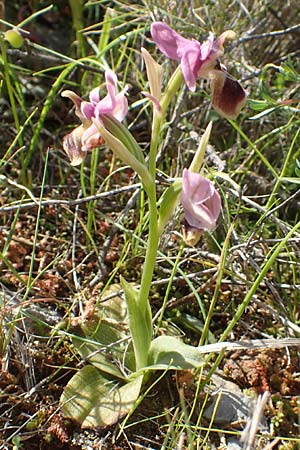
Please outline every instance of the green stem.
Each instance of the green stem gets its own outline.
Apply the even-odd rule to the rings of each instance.
[[[6,45],[3,38],[0,36],[1,53],[3,65],[4,73],[4,78],[6,83],[7,91],[9,98],[11,106],[11,110],[13,115],[14,120],[17,131],[19,131],[19,128],[20,124],[14,95],[13,91],[13,87],[11,81],[11,76],[8,59],[7,58],[7,52]],[[22,141],[20,137],[20,145],[22,145]]]
[[[145,187],[148,196],[149,208],[149,231],[146,254],[142,274],[141,284],[138,296],[137,303],[140,316],[140,326],[134,342],[136,365],[137,370],[147,366],[148,355],[152,337],[152,313],[149,300],[149,294],[153,277],[160,235],[158,227],[158,211],[156,195],[156,160],[157,152],[160,140],[160,135],[164,120],[165,113],[172,99],[177,93],[183,81],[182,73],[179,67],[174,73],[169,82],[166,90],[161,102],[161,111],[154,110],[151,140],[149,158],[149,171],[152,182]],[[138,336],[140,333],[141,339]]]
[[[85,56],[85,44],[83,36],[81,32],[81,31],[84,27],[83,22],[83,1],[81,0],[69,0],[70,7],[72,13],[73,27],[76,33],[76,37],[78,44],[78,56],[81,57]]]
[[[162,121],[161,114],[154,113],[153,121],[152,134],[149,159],[149,172],[152,179],[152,183],[148,185],[146,191],[148,196],[149,206],[149,231],[146,254],[142,274],[141,284],[138,297],[138,303],[140,312],[142,316],[141,324],[146,324],[147,330],[143,329],[141,331],[142,335],[148,336],[148,340],[140,339],[135,343],[136,357],[136,365],[137,371],[147,365],[148,356],[152,335],[152,313],[149,300],[149,296],[155,265],[159,240],[158,221],[158,213],[156,197],[156,186],[155,182],[156,162],[156,156]]]
[[[280,174],[276,181],[275,185],[266,205],[266,210],[269,210],[273,206],[276,199],[276,196],[279,189],[282,183],[282,178],[284,178],[286,174],[286,172],[289,166],[291,157],[293,156],[294,147],[297,141],[299,133],[300,130],[298,129],[290,146],[288,153],[286,157]]]
[[[135,345],[136,369],[138,370],[146,366],[148,361],[148,355],[152,337],[152,313],[149,300],[149,293],[151,286],[156,260],[158,245],[159,241],[157,209],[155,184],[148,189],[149,211],[149,231],[146,254],[142,274],[141,284],[137,302],[141,317],[140,323],[143,328],[141,331],[141,335],[145,338],[136,340]]]

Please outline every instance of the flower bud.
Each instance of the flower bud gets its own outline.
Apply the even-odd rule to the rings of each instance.
[[[216,226],[217,220],[221,210],[221,200],[219,194],[211,181],[201,176],[200,174],[192,172],[184,168],[183,174],[181,200],[185,215],[185,219],[190,227],[206,231],[213,231]]]
[[[22,36],[19,31],[15,28],[13,29],[8,30],[4,33],[4,37],[7,42],[14,48],[18,48],[22,47],[24,41]]]

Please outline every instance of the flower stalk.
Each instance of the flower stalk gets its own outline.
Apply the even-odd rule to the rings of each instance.
[[[169,104],[183,84],[183,77],[180,69],[177,69],[174,73],[169,82],[165,92],[160,100],[161,109],[157,109],[155,103],[153,109],[153,117],[148,168],[152,182],[146,190],[148,196],[149,212],[149,230],[145,260],[142,272],[142,277],[138,297],[139,306],[142,316],[141,324],[143,323],[147,330],[146,332],[149,337],[148,341],[141,344],[137,341],[135,348],[137,369],[147,366],[148,351],[150,347],[152,336],[152,313],[149,300],[149,295],[155,267],[159,241],[163,228],[159,226],[156,186],[156,160],[164,118]]]

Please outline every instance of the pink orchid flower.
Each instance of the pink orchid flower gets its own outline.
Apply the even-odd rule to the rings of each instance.
[[[184,169],[182,183],[181,202],[183,207],[186,221],[189,226],[198,230],[211,231],[215,228],[221,209],[221,200],[219,195],[212,182],[198,174],[187,169]]]
[[[197,78],[210,79],[213,96],[212,103],[215,109],[222,115],[229,118],[236,118],[245,102],[246,94],[244,90],[236,80],[228,74],[221,65],[218,60],[223,53],[223,43],[228,38],[232,39],[235,35],[233,31],[229,30],[224,32],[215,40],[213,34],[210,32],[207,41],[202,44],[193,39],[186,39],[177,33],[163,22],[154,22],[151,26],[151,34],[154,41],[157,46],[168,58],[176,60],[180,62],[182,73],[188,87],[191,91],[195,91]]]
[[[101,121],[101,116],[106,115],[111,115],[121,122],[127,114],[128,108],[128,103],[125,94],[126,88],[117,94],[117,76],[110,70],[105,71],[107,94],[104,98],[100,99],[99,92],[99,87],[92,90],[89,95],[89,101],[85,101],[75,93],[69,90],[63,91],[61,96],[70,98],[73,102],[75,106],[75,113],[82,123],[70,133],[64,137],[63,143],[63,147],[70,159],[71,165],[78,165],[85,159],[87,152],[101,145],[104,141],[99,132],[95,121]]]

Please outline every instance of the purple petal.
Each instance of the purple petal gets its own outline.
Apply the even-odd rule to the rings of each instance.
[[[207,200],[206,200],[205,204],[211,213],[214,218],[218,218],[219,215],[222,207],[221,198],[219,193],[214,187],[214,192],[212,196]]]
[[[112,113],[112,112],[116,105],[116,99],[114,95],[113,99],[110,95],[107,95],[96,105],[95,110],[95,117],[98,118],[100,114],[107,114]]]
[[[113,111],[116,106],[117,101],[116,98],[117,82],[117,78],[115,74],[110,70],[107,70],[105,73],[106,81],[106,85],[108,93],[102,100],[100,100],[96,106],[95,111],[95,117],[98,118],[100,114],[113,114]]]
[[[201,65],[201,54],[200,43],[194,42],[184,53],[181,59],[181,69],[186,83],[188,87],[191,91],[195,91],[198,72]]]
[[[201,57],[202,61],[205,61],[210,55],[213,48],[214,40],[214,36],[210,31],[208,39],[202,44],[201,45]]]
[[[162,53],[163,53],[168,57],[179,61],[186,49],[190,46],[193,41],[184,38],[169,27],[169,26],[162,22],[154,22],[151,26],[151,35],[155,43]]]
[[[113,116],[121,122],[125,117],[128,111],[128,103],[127,99],[125,95],[125,90],[122,90],[116,97],[116,101],[114,109],[112,111]]]
[[[127,89],[123,89],[119,94],[115,95],[115,93],[111,88],[111,92],[99,102],[95,109],[95,117],[98,118],[103,114],[111,114],[120,121],[122,121],[126,115],[128,111],[128,102],[125,93]]]
[[[112,98],[114,98],[116,96],[117,86],[117,77],[113,71],[109,70],[108,69],[105,73],[106,81],[106,85],[108,93],[108,95]]]
[[[209,76],[209,71],[216,68],[217,60],[222,56],[224,51],[223,44],[226,39],[230,39],[234,38],[235,34],[232,30],[228,30],[224,32],[215,40],[213,34],[209,32],[209,37],[201,46],[201,58],[202,62],[201,67],[198,73],[198,77],[207,79]]]
[[[214,187],[212,183],[207,179],[203,177],[199,174],[191,171],[187,169],[183,169],[183,183],[182,192],[190,199],[192,199],[198,203],[204,202],[211,197],[214,191]]]
[[[217,58],[219,58],[223,52],[219,48],[216,44],[212,33],[210,33],[208,38],[201,46],[201,64],[198,71],[198,77],[206,79],[209,78],[209,71],[215,68]]]
[[[94,103],[98,103],[100,99],[99,94],[99,89],[100,91],[99,87],[94,88],[90,93],[89,96],[90,102]]]
[[[94,116],[95,118],[95,107],[92,103],[84,101],[81,104],[81,111],[84,116],[87,120],[91,120]]]
[[[156,97],[147,92],[143,91],[140,92],[144,95],[144,96],[148,98],[153,102],[154,106],[155,107],[157,111],[161,111],[162,109],[160,103]]]
[[[119,120],[123,120],[128,110],[128,103],[125,94],[126,88],[117,94],[117,76],[110,70],[105,72],[106,81],[106,85],[108,93],[102,100],[100,100],[98,87],[92,90],[89,95],[90,102],[84,101],[76,94],[71,91],[64,91],[62,95],[71,99],[75,105],[76,109],[75,112],[82,122],[82,125],[78,127],[71,133],[64,138],[63,146],[69,157],[73,165],[81,163],[86,155],[86,152],[100,146],[104,141],[97,128],[92,121],[94,119],[101,119],[100,114],[111,114]]]
[[[206,205],[201,205],[196,208],[190,209],[188,209],[184,208],[185,216],[185,218],[189,225],[195,228],[202,230],[206,230],[211,231],[215,228],[216,224],[216,221],[210,212],[205,206]]]
[[[184,168],[183,175],[183,183],[181,197],[181,202],[183,206],[186,220],[190,226],[203,230],[214,230],[221,208],[221,199],[213,184],[199,174],[190,171]]]

